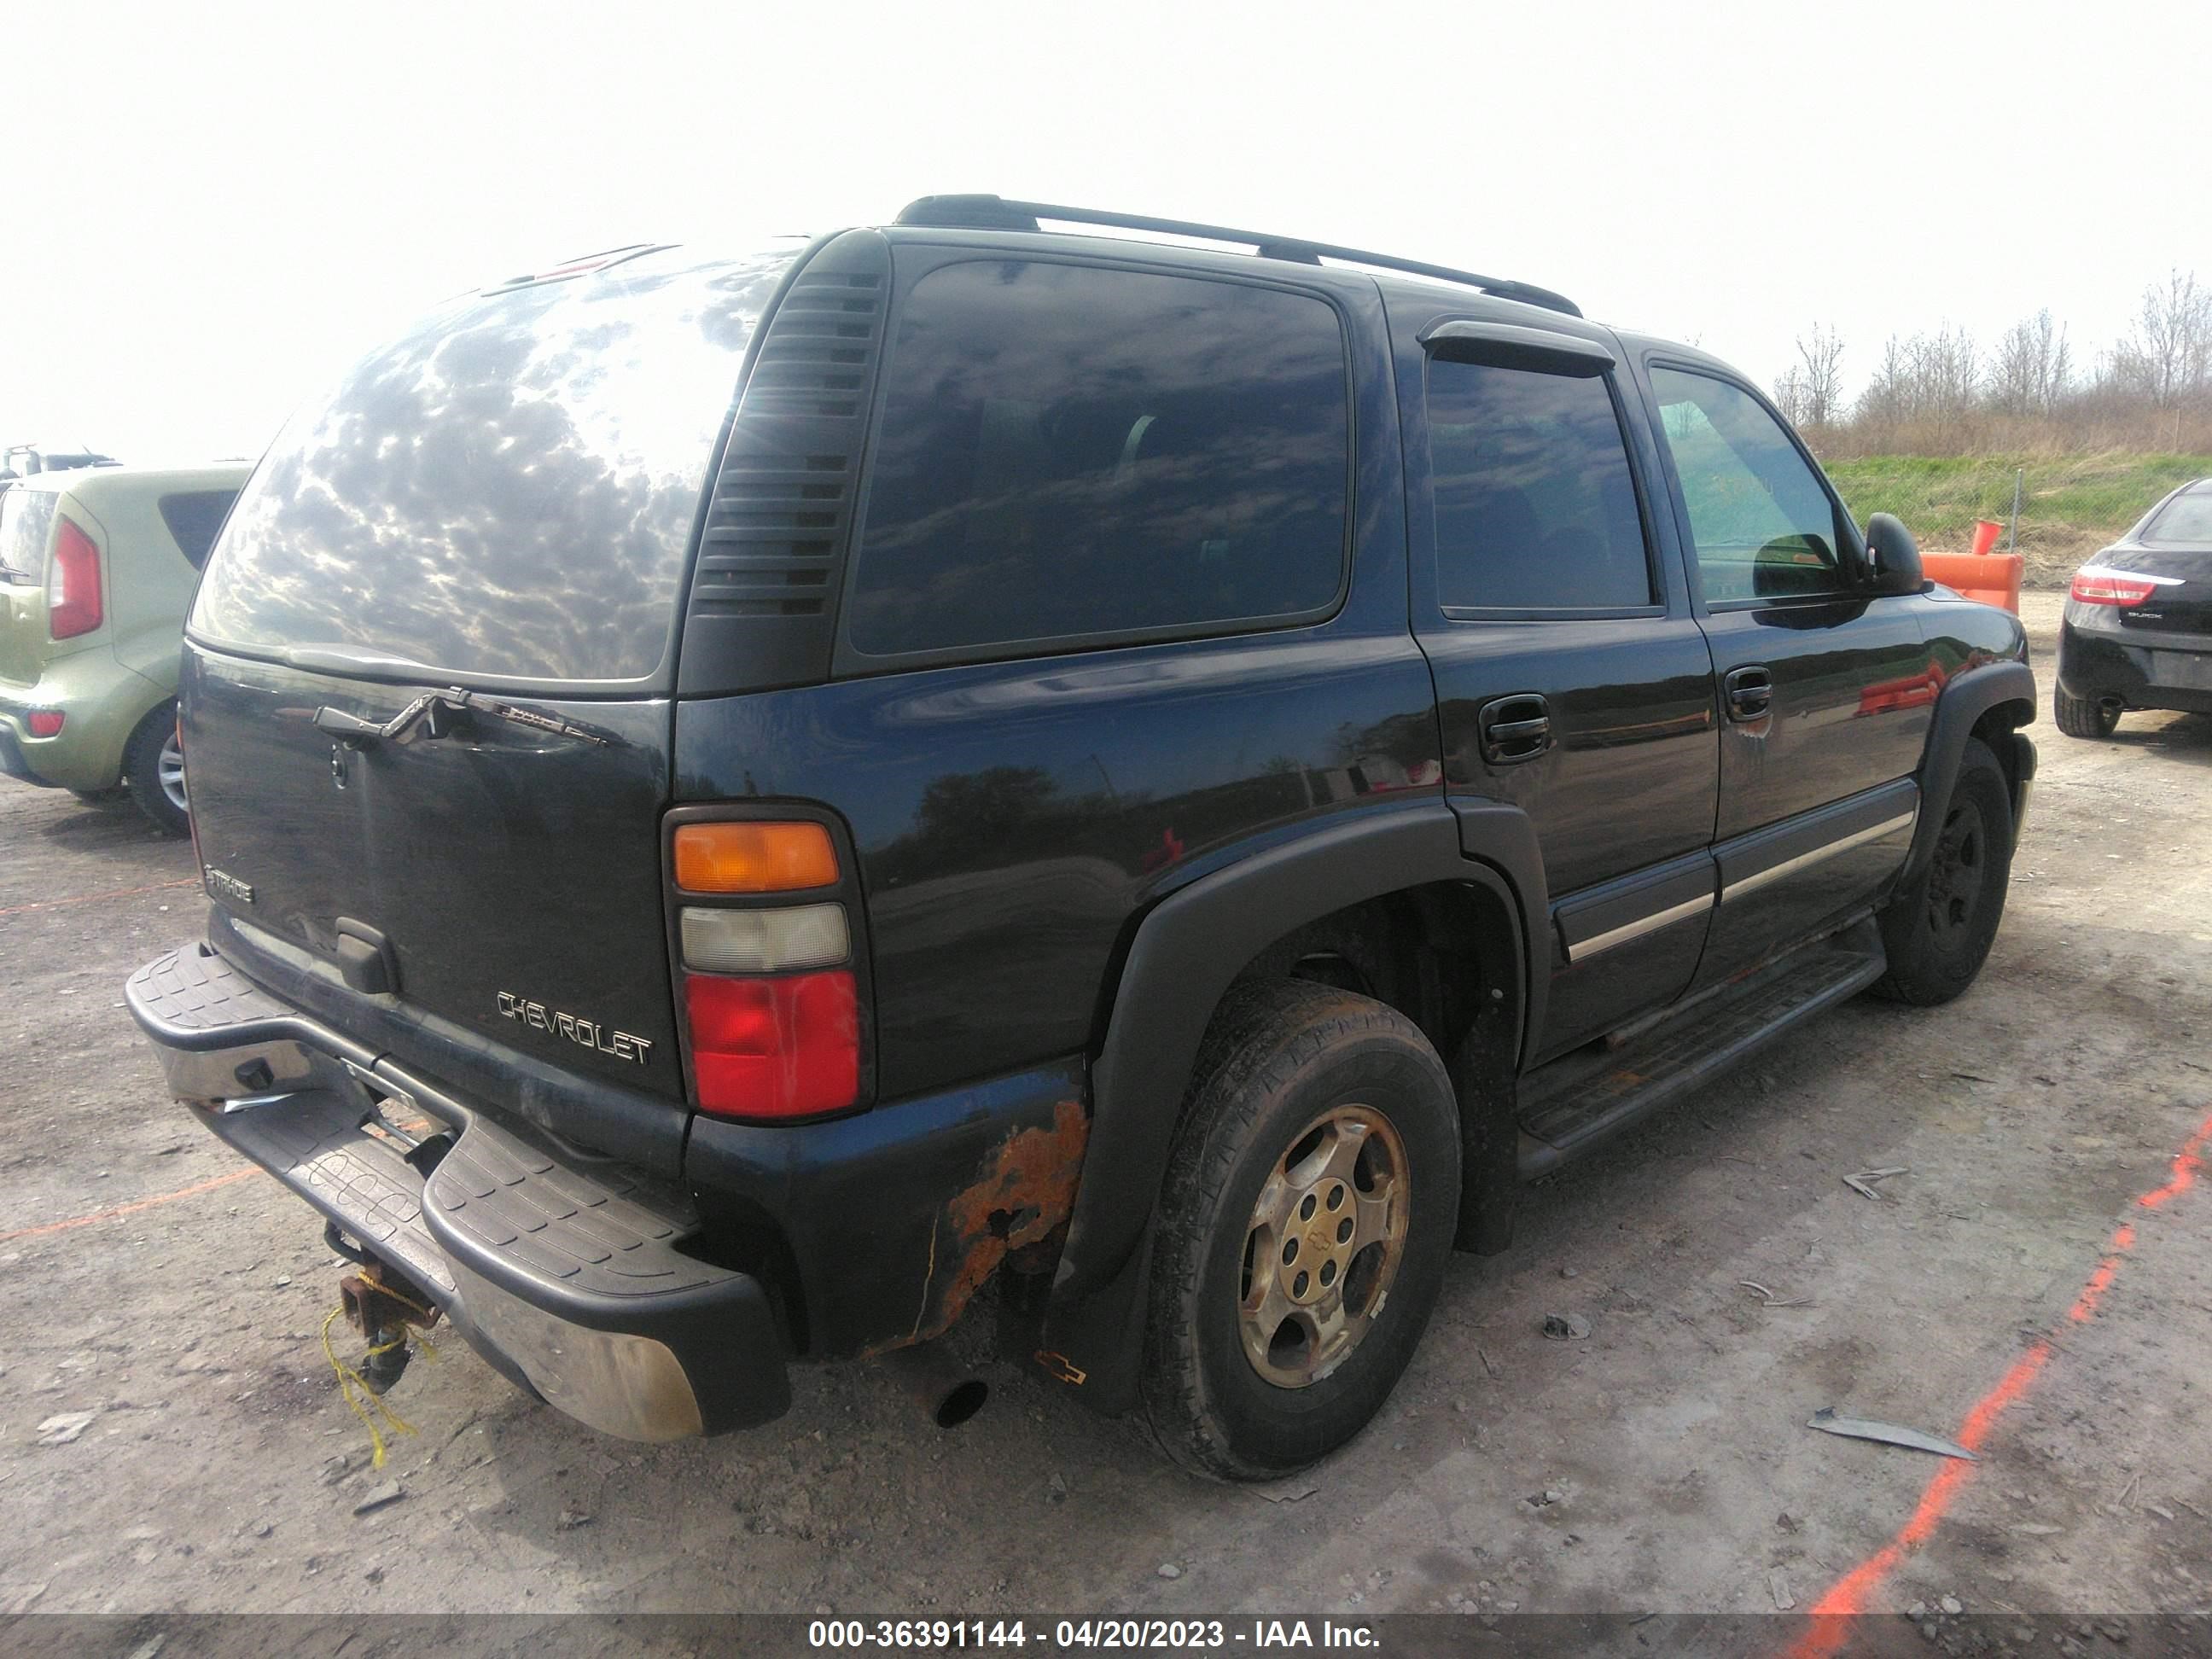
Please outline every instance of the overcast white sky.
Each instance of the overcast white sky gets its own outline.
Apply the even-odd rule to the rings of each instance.
[[[1596,318],[1697,341],[1769,382],[1814,320],[1840,327],[1855,390],[1889,333],[1960,322],[1984,339],[2047,304],[2086,356],[2124,330],[2143,285],[2176,264],[2212,279],[2212,7],[1735,3],[1216,5],[862,5],[240,7],[210,2],[189,8],[0,7],[7,71],[0,97],[0,441],[94,446],[133,461],[258,453],[297,398],[403,319],[449,295],[583,252],[643,240],[725,241],[753,228],[802,232],[887,218],[915,195],[973,190],[1221,222],[1389,250],[1560,288]]]

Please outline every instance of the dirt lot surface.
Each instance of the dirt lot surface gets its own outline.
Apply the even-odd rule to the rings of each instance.
[[[1414,1368],[1377,1425],[1308,1478],[1266,1492],[1194,1484],[1120,1425],[999,1364],[983,1416],[939,1433],[869,1369],[799,1372],[791,1415],[751,1435],[653,1449],[601,1439],[518,1395],[455,1342],[408,1375],[392,1403],[419,1431],[372,1473],[364,1430],[340,1401],[317,1337],[339,1275],[306,1207],[238,1162],[172,1104],[119,1000],[127,972],[199,926],[191,849],[152,837],[133,813],[0,781],[0,1611],[824,1610],[949,1614],[1030,1611],[1804,1610],[1933,1506],[1934,1518],[1844,1592],[1881,1609],[1954,1595],[1968,1611],[2205,1609],[2212,1585],[2212,1179],[2185,1190],[2172,1162],[2212,1109],[2212,720],[2136,715],[2106,745],[2062,738],[2045,717],[2033,730],[2044,766],[2003,929],[1984,976],[1961,1002],[1926,1013],[1860,1000],[1786,1040],[1703,1097],[1526,1195],[1519,1243],[1501,1259],[1461,1258]],[[1978,1443],[1973,1466],[1808,1430],[1825,1407]],[[2039,668],[2048,674],[2057,601],[2031,595]],[[1547,1340],[1552,1313],[1586,1318],[1587,1338]],[[404,1496],[358,1516],[365,1496],[393,1479]],[[1843,1177],[1890,1167],[1870,1201]]]

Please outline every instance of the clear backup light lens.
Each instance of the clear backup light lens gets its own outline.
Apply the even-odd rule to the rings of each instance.
[[[844,962],[850,953],[849,929],[843,905],[833,902],[784,908],[743,910],[684,907],[680,915],[680,933],[684,966],[700,972],[752,975],[823,967]]]

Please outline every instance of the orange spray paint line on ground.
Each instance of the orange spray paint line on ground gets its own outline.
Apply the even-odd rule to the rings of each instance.
[[[257,1167],[249,1167],[164,1194],[161,1194],[110,1209],[56,1222],[0,1233],[0,1243],[46,1235],[106,1221],[232,1184],[260,1172]]]
[[[1838,1580],[1807,1609],[1809,1626],[1789,1650],[1789,1659],[1833,1659],[1849,1639],[1851,1620],[1868,1612],[1873,1595],[1910,1553],[1930,1539],[1978,1466],[1951,1460],[1929,1481],[1911,1517],[1887,1543]],[[2049,1338],[2038,1339],[1971,1409],[1955,1438],[1966,1449],[1978,1451],[2002,1415],[2024,1395],[2056,1352]],[[2112,1234],[2106,1250],[2067,1313],[2069,1322],[2084,1324],[2093,1316],[2137,1239],[2134,1224],[2124,1222]],[[2209,1116],[2172,1160],[2170,1179],[2134,1200],[2142,1208],[2158,1209],[2192,1187],[2202,1168],[2204,1148],[2212,1139],[2212,1116]]]

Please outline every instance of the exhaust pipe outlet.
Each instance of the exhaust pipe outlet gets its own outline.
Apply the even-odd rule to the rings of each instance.
[[[886,1368],[899,1388],[926,1412],[938,1428],[950,1430],[969,1419],[980,1411],[988,1398],[988,1384],[981,1377],[966,1371],[934,1342],[894,1350],[884,1357]]]

